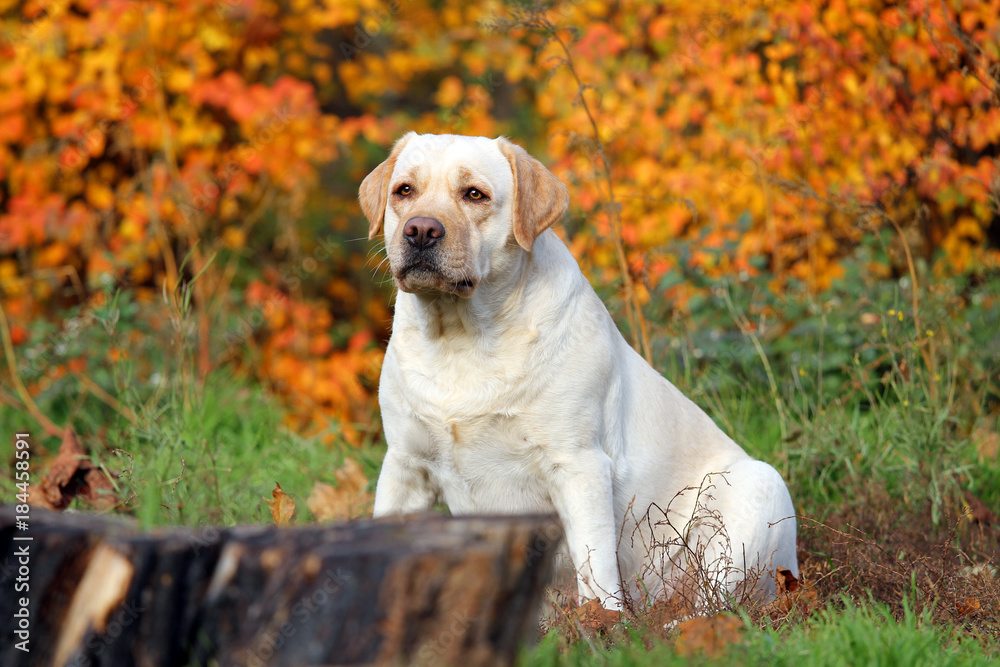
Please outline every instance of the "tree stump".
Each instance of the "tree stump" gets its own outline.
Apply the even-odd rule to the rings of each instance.
[[[16,530],[13,507],[0,508],[0,623],[3,627],[1,665],[104,665],[117,667],[209,664],[229,666],[340,664],[492,665],[512,663],[523,643],[535,637],[539,604],[562,533],[555,516],[463,517],[425,515],[293,528],[247,526],[219,529],[172,528],[143,533],[122,518],[31,510],[29,531]],[[18,649],[21,605],[27,599],[28,653]],[[14,591],[27,548],[28,590]]]

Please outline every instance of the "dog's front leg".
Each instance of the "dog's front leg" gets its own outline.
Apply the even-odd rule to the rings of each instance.
[[[393,514],[403,514],[430,510],[435,506],[436,492],[430,481],[425,469],[415,462],[413,456],[408,456],[390,448],[385,457],[377,483],[373,513],[375,517]]]
[[[379,402],[382,414],[382,421],[388,448],[377,482],[373,514],[377,517],[393,514],[402,514],[432,510],[436,501],[438,490],[432,481],[427,466],[433,448],[429,435],[424,427],[411,413],[403,396],[398,375],[398,365],[391,343],[384,362],[379,391]]]
[[[613,504],[613,462],[601,449],[575,450],[552,465],[551,498],[564,527],[571,558],[577,571],[578,589],[581,600],[597,598],[607,609],[622,609],[622,594],[616,549],[616,533]]]

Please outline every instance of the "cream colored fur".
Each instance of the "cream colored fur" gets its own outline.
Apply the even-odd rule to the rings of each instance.
[[[383,230],[390,269],[399,288],[392,334],[383,365],[379,397],[388,450],[378,482],[375,516],[428,510],[441,501],[455,514],[556,512],[561,519],[581,598],[599,598],[606,607],[619,608],[624,594],[705,596],[704,577],[732,596],[773,594],[775,566],[797,572],[794,508],[782,478],[771,466],[753,459],[693,403],[649,365],[626,342],[563,242],[549,227],[564,213],[568,202],[565,186],[536,160],[505,139],[409,133],[398,142],[388,159],[363,182],[360,197],[373,237]],[[415,217],[435,218],[446,230],[432,250],[417,257],[402,230]]]

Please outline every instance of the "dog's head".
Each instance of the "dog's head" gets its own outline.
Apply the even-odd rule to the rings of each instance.
[[[494,139],[448,135],[420,135],[410,132],[397,142],[387,159],[365,178],[360,189],[360,204],[370,222],[369,239],[384,228],[390,270],[399,288],[406,292],[449,293],[468,298],[493,270],[501,270],[513,254],[531,250],[537,237],[562,216],[568,205],[568,190],[560,180],[522,148],[502,138]]]

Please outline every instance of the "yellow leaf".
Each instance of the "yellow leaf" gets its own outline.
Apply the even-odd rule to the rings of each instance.
[[[232,197],[227,196],[223,198],[220,204],[219,215],[223,220],[230,220],[236,217],[239,212],[239,203]],[[237,239],[233,236],[232,240],[228,236],[230,227],[224,231],[224,241],[228,247],[238,247],[245,244],[245,234],[237,228],[231,228],[237,231],[240,231],[242,235]],[[236,246],[228,244],[232,241],[238,241]]]
[[[194,72],[188,67],[176,67],[171,70],[168,75],[166,81],[166,88],[172,92],[186,92],[190,90],[195,80]]]
[[[223,244],[230,249],[237,249],[243,247],[246,242],[246,235],[244,231],[238,227],[232,226],[227,226],[223,231],[222,238]]]
[[[132,217],[126,217],[120,224],[118,230],[120,236],[124,239],[132,242],[141,241],[143,237],[144,228],[137,220]]]
[[[859,90],[859,84],[857,76],[852,72],[847,72],[843,74],[841,81],[844,88],[851,97],[857,97]]]
[[[637,159],[633,166],[636,184],[641,187],[649,187],[658,182],[661,177],[663,172],[662,165],[648,157],[645,157]]]
[[[108,186],[94,181],[87,184],[85,196],[87,201],[93,208],[100,209],[107,209],[114,205],[114,194]]]
[[[202,44],[210,51],[221,51],[229,47],[231,43],[231,38],[228,34],[208,23],[202,25],[198,33],[199,38]]]
[[[13,281],[16,277],[18,273],[17,262],[12,259],[6,259],[0,262],[0,282],[4,282]]]

